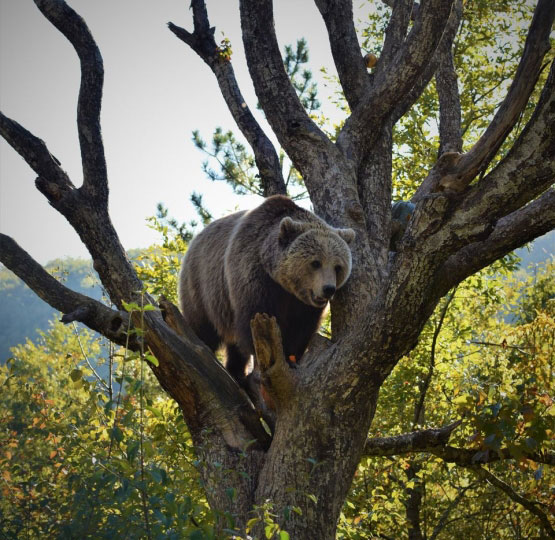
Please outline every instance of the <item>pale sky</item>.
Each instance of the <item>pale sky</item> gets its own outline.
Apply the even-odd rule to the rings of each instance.
[[[200,169],[204,157],[191,143],[191,131],[198,128],[208,141],[214,128],[235,129],[212,72],[193,51],[170,32],[165,25],[170,21],[192,31],[192,17],[188,0],[68,0],[69,4],[85,19],[99,47],[104,60],[105,77],[102,123],[109,178],[111,216],[125,249],[143,247],[159,241],[159,236],[146,226],[146,217],[154,215],[157,202],[163,202],[176,219],[188,220],[196,217],[188,197],[193,190],[203,193],[206,206],[218,217],[235,209],[255,206],[260,199],[235,196],[225,183],[208,181]],[[0,106],[3,112],[43,139],[76,185],[80,185],[82,176],[75,118],[80,75],[77,56],[69,42],[44,18],[31,0],[0,0]],[[75,232],[34,187],[35,174],[12,148],[1,139],[0,146],[0,231],[9,235],[41,263],[62,256],[89,256]],[[319,77],[319,68],[325,66],[334,71],[323,22],[312,0],[276,0],[276,28],[281,47],[303,37],[307,38],[311,56],[310,64],[315,77]],[[246,101],[264,125],[246,68],[240,33],[238,0],[207,0],[210,24],[216,27],[217,42],[225,35],[232,41],[234,68]],[[321,101],[325,102],[326,89],[320,84]]]

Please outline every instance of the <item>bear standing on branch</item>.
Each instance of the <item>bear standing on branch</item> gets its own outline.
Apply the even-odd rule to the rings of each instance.
[[[242,211],[214,221],[193,240],[183,260],[179,283],[180,307],[187,323],[202,341],[215,352],[223,342],[226,346],[227,359],[226,368],[239,383],[244,380],[249,357],[254,351],[250,323],[256,313],[265,313],[275,317],[281,331],[285,357],[300,359],[317,328],[324,308],[337,290],[346,283],[351,271],[351,253],[349,245],[355,238],[354,230],[333,228],[313,213],[298,206],[285,196],[276,195],[267,199],[258,207],[248,212]]]

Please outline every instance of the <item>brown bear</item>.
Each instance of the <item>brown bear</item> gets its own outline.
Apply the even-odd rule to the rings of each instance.
[[[352,229],[336,229],[309,211],[298,206],[285,196],[277,195],[268,198],[258,207],[250,211],[242,211],[214,221],[193,239],[183,260],[179,280],[179,304],[186,321],[199,338],[215,352],[223,342],[227,347],[227,370],[240,383],[244,382],[249,356],[254,354],[250,322],[256,313],[265,313],[275,317],[281,331],[285,357],[300,359],[317,328],[324,308],[337,289],[344,285],[351,272],[351,253],[349,245],[356,235]]]

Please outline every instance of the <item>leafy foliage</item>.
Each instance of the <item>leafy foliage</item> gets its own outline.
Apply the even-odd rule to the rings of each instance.
[[[474,466],[462,467],[429,454],[384,458],[366,458],[360,465],[342,515],[341,538],[367,538],[381,535],[403,539],[412,526],[407,517],[415,490],[423,496],[418,508],[422,532],[427,538],[488,537],[487,531],[495,531],[494,538],[520,538],[541,537],[541,526],[533,514],[523,513],[517,504],[480,479],[472,470],[493,451],[507,451],[514,459],[485,465],[489,471],[548,512],[552,501],[553,472],[545,465],[526,458],[527,453],[551,450],[555,423],[555,407],[552,394],[555,334],[555,283],[553,279],[555,264],[553,260],[524,272],[514,272],[514,261],[502,261],[467,280],[440,305],[424,329],[418,347],[400,362],[382,388],[371,436],[393,435],[422,428],[442,426],[462,418],[464,423],[451,436],[450,445],[472,452]]]
[[[211,516],[198,481],[191,441],[177,405],[162,392],[140,360],[129,353],[117,351],[105,357],[107,351],[87,330],[77,334],[55,321],[48,333],[43,333],[38,344],[29,341],[13,350],[13,358],[0,371],[0,383],[3,389],[0,404],[0,466],[2,470],[2,496],[0,500],[0,527],[5,538],[213,538]],[[110,364],[109,378],[97,378],[84,360],[84,354],[101,364]]]

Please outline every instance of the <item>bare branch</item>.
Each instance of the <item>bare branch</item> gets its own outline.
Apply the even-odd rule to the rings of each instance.
[[[454,0],[431,0],[419,9],[417,18],[412,29],[391,64],[392,68],[379,73],[375,78],[370,90],[364,97],[344,126],[338,138],[338,143],[345,153],[350,156],[358,163],[364,155],[367,148],[372,141],[371,134],[379,131],[384,118],[390,114],[400,101],[406,97],[430,61],[444,32]]]
[[[60,190],[68,191],[74,189],[74,187],[67,174],[61,167],[59,162],[49,151],[44,141],[35,136],[14,120],[12,120],[0,112],[0,133],[5,140],[16,150],[37,174],[47,179]]]
[[[104,73],[101,54],[84,20],[62,0],[34,0],[36,5],[47,19],[69,40],[75,49],[79,57],[81,68],[81,83],[78,100],[77,121],[83,168],[83,189],[89,196],[94,197],[97,202],[107,206],[108,192],[106,164],[100,126],[100,114]]]
[[[484,241],[494,231],[496,224],[502,217],[512,213],[548,189],[555,179],[555,62],[552,68],[532,117],[507,155],[487,176],[461,194],[457,194],[456,190],[460,178],[458,171],[461,155],[455,152],[447,152],[442,155],[413,198],[418,204],[404,236],[407,245],[423,247],[424,242],[442,256],[437,259],[436,268],[452,254],[470,244]],[[532,240],[525,231],[516,231],[515,238],[523,242]],[[546,215],[539,219],[543,224],[550,223],[550,210]],[[445,193],[426,193],[445,189]],[[539,225],[538,233],[547,232]],[[532,219],[531,225],[538,220]]]
[[[367,439],[364,451],[364,456],[377,456],[386,457],[398,455],[417,453],[430,453],[440,457],[443,461],[463,466],[472,466],[517,458],[506,449],[502,449],[498,451],[489,450],[485,451],[452,447],[447,444],[452,432],[460,425],[461,420],[441,428],[420,430],[396,436],[371,438]],[[522,457],[537,462],[551,465],[555,464],[555,452],[532,452],[523,454]]]
[[[456,73],[453,58],[453,50],[452,43],[447,40],[442,40],[436,52],[439,63],[439,67],[436,73],[436,85],[439,101],[439,126],[440,146],[438,154],[440,156],[446,152],[462,152],[463,143],[462,139],[461,122],[461,106]]]
[[[469,276],[492,263],[515,249],[555,228],[555,189],[549,189],[540,197],[526,206],[499,220],[490,236],[483,241],[472,243],[450,257],[440,269],[435,280],[435,286],[439,298],[446,291]]]
[[[62,322],[67,323],[74,321],[79,321],[116,343],[125,346],[127,342],[130,348],[138,350],[137,338],[126,335],[129,317],[127,313],[114,310],[95,300],[67,288],[54,278],[11,238],[0,233],[0,261],[10,270],[20,278],[43,300],[56,309],[66,314],[62,318]]]
[[[130,300],[142,286],[130,264],[126,254],[111,223],[104,199],[90,199],[85,187],[75,188],[55,157],[51,155],[44,142],[16,122],[0,114],[0,132],[7,141],[27,162],[40,176],[36,180],[36,186],[48,200],[72,225],[92,255],[95,269],[114,303],[121,308],[121,299]]]
[[[462,0],[455,0],[445,27],[443,34],[436,50],[430,60],[428,64],[416,80],[413,86],[399,102],[395,107],[392,115],[395,122],[405,114],[420,96],[433,77],[436,73],[440,64],[441,56],[441,51],[452,50],[454,40],[457,33],[462,16],[463,8],[463,4]],[[418,12],[418,4],[414,4],[412,15],[414,18],[415,10]]]
[[[194,21],[194,32],[191,33],[171,23],[168,24],[169,29],[181,40],[190,46],[212,70],[216,77],[224,99],[235,121],[252,148],[260,175],[264,196],[287,193],[278,156],[271,142],[258,123],[246,103],[240,91],[234,72],[231,61],[219,48],[214,39],[214,28],[210,26],[204,0],[193,0],[192,5]]]
[[[541,94],[540,99],[529,122],[508,153],[498,165],[475,186],[468,191],[456,216],[458,223],[478,220],[487,220],[494,221],[513,212],[533,199],[550,187],[555,179],[555,60],[551,66],[550,73]],[[442,178],[440,185],[458,182],[456,169],[450,178]]]
[[[471,469],[477,476],[488,481],[492,485],[500,489],[510,498],[524,507],[529,511],[539,518],[543,528],[548,533],[551,538],[555,538],[555,531],[551,525],[549,520],[545,513],[539,509],[537,504],[520,495],[508,484],[494,475],[494,474],[482,467],[476,467]]]
[[[345,96],[351,110],[355,108],[363,95],[369,88],[369,78],[356,33],[353,21],[352,0],[316,0],[316,4],[325,22],[331,46],[331,50]]]

